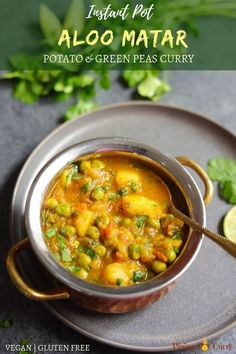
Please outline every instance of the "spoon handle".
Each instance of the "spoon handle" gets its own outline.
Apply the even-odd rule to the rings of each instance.
[[[204,234],[212,240],[222,247],[233,256],[236,257],[236,244],[215,232],[212,231],[204,227],[197,222],[188,217],[180,211],[175,208],[176,207],[172,206],[170,211],[173,215],[181,220],[186,224],[190,226],[193,229],[199,232]]]

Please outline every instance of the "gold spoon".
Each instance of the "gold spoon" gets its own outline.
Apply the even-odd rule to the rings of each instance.
[[[172,197],[168,187],[165,185],[169,195],[169,212],[176,217],[192,228],[192,229],[204,234],[212,240],[222,247],[233,256],[236,257],[236,243],[234,243],[221,235],[208,229],[184,214],[175,207],[172,201]]]
[[[233,256],[236,257],[236,243],[233,242],[227,239],[223,236],[204,227],[200,224],[184,214],[174,206],[171,194],[169,189],[165,183],[162,179],[160,179],[163,185],[165,186],[169,201],[169,213],[170,213],[188,225],[194,230],[198,231],[199,233],[204,234],[224,249]],[[207,175],[201,167],[192,160],[185,157],[176,157],[176,159],[182,164],[190,167],[200,176],[204,183],[206,188],[206,192],[204,196],[204,200],[205,204],[209,203],[212,197],[213,191],[213,186]]]

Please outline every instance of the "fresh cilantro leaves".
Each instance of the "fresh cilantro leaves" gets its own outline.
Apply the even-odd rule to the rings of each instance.
[[[220,186],[220,194],[223,199],[232,204],[236,204],[236,161],[229,158],[220,157],[209,160],[208,165],[208,174],[210,178],[214,181],[215,181],[219,182]]]
[[[126,187],[122,188],[122,189],[118,191],[118,195],[120,196],[124,196],[128,194],[128,189],[129,188]]]
[[[47,42],[47,43],[52,45],[56,44],[62,30],[62,25],[57,17],[45,4],[41,4],[40,9],[40,13],[39,17],[40,25],[42,31]]]
[[[63,28],[67,28],[71,31],[76,30],[78,34],[81,34],[84,28],[85,22],[85,9],[84,2],[80,0],[72,0],[71,4],[66,15]]]
[[[20,351],[17,353],[22,354],[35,354],[37,353],[32,353],[34,352],[28,350],[27,347],[29,344],[32,338],[32,336],[28,338],[24,338],[20,340]]]
[[[56,235],[57,231],[57,229],[55,228],[51,228],[47,230],[45,234],[46,237],[49,238],[50,238]]]
[[[152,100],[157,100],[164,94],[170,91],[170,86],[163,80],[159,80],[161,79],[157,77],[158,75],[158,71],[144,70],[125,70],[123,74],[123,79],[125,80],[129,87],[136,87],[137,89],[138,94],[142,97]]]
[[[69,107],[66,112],[64,116],[64,117],[66,121],[71,119],[82,114],[90,111],[98,107],[98,105],[96,102],[87,100],[80,99],[76,104]]]
[[[28,350],[27,351],[27,346],[32,338],[33,337],[28,337],[30,338],[24,338],[20,340],[19,347],[20,348],[18,352],[20,354],[36,354],[32,352]],[[0,320],[0,328],[4,329],[8,329],[12,327],[14,324],[13,318],[10,316],[8,316],[2,320]]]
[[[84,248],[84,253],[88,255],[92,260],[93,258],[93,260],[97,258],[96,254],[92,249],[88,248]]]
[[[23,68],[28,65],[26,64],[29,59],[26,55],[18,55],[18,57],[12,59],[12,66],[14,71],[4,74],[2,78],[13,80],[15,81],[14,94],[15,97],[25,103],[30,104],[36,102],[40,97],[50,95],[57,101],[63,101],[68,99],[74,97],[77,102],[69,107],[66,112],[64,118],[67,120],[71,119],[83,113],[91,110],[97,108],[97,103],[92,100],[92,99],[96,93],[95,88],[95,83],[96,79],[101,77],[99,73],[90,74],[58,70],[34,70],[23,71]]]
[[[136,270],[135,272],[134,270],[133,277],[133,282],[135,282],[135,283],[140,281],[144,279],[146,277],[146,273],[140,270]]]
[[[57,101],[63,101],[72,98],[74,101],[64,114],[64,120],[69,120],[84,113],[96,108],[97,104],[94,99],[98,85],[105,90],[110,88],[109,70],[103,67],[100,71],[96,70],[86,70],[79,64],[60,63],[51,65],[48,70],[41,70],[42,55],[46,49],[48,53],[63,54],[63,50],[58,48],[57,41],[63,28],[67,28],[70,32],[77,31],[78,36],[85,31],[85,10],[86,0],[72,0],[64,18],[58,18],[54,12],[42,2],[40,6],[39,15],[39,26],[43,36],[38,54],[19,53],[9,58],[11,71],[2,75],[3,79],[13,80],[14,84],[14,96],[26,104],[31,104],[35,102],[41,97],[50,95]],[[170,27],[177,28],[181,25],[195,36],[197,32],[194,19],[200,16],[208,16],[217,14],[222,12],[221,1],[197,0],[195,5],[178,0],[174,1],[166,0],[164,5],[158,4],[158,16],[153,16],[149,23],[151,28],[161,28]],[[131,70],[128,65],[121,75],[128,87],[133,87],[140,96],[150,100],[157,100],[170,90],[170,86],[157,70]],[[235,17],[235,9],[233,1],[225,1],[223,16]],[[115,51],[120,50],[119,38],[123,27],[117,22],[115,29],[117,33],[116,38],[110,47]],[[114,27],[114,19],[108,19],[101,24],[103,31]],[[96,5],[101,8],[107,7],[106,0],[97,0]],[[133,19],[128,17],[126,21],[126,28],[133,28]],[[143,19],[135,19],[136,28],[142,28]],[[90,28],[97,27],[97,19],[90,19]],[[87,54],[88,48],[81,48],[80,55]],[[183,17],[175,14],[181,14],[183,10],[187,15]],[[163,65],[159,64],[157,69],[163,69]]]
[[[236,161],[229,158],[220,157],[209,160],[208,165],[208,173],[211,179],[214,181],[222,182],[228,180],[232,180],[236,178]]]
[[[14,322],[11,316],[8,316],[2,320],[0,320],[0,328],[2,328],[6,329],[12,327],[14,324]]]
[[[123,78],[126,82],[129,87],[136,87],[140,82],[146,78],[146,71],[144,70],[125,70],[123,73]]]
[[[142,215],[141,216],[137,216],[135,220],[136,224],[137,227],[139,228],[143,228],[145,225],[146,220],[147,222],[148,216]]]
[[[236,204],[236,178],[235,176],[235,180],[228,180],[224,182],[221,188],[221,196],[227,201],[231,204]]]
[[[3,79],[14,80],[14,96],[18,99],[27,104],[31,104],[37,101],[40,97],[49,95],[59,102],[73,98],[74,102],[68,108],[64,115],[64,120],[69,120],[86,112],[93,110],[99,105],[93,100],[96,94],[97,84],[103,89],[108,90],[111,85],[109,74],[109,70],[87,70],[81,69],[79,65],[70,66],[62,64],[52,67],[52,70],[41,70],[41,54],[34,55],[30,54],[20,53],[9,58],[9,62],[12,70],[2,76]],[[84,1],[78,0],[72,0],[64,19],[64,21],[58,18],[54,12],[44,4],[41,4],[39,14],[39,25],[44,38],[42,42],[53,52],[57,51],[57,41],[63,28],[68,28],[71,34],[75,29],[79,35],[83,32],[85,25],[85,5]],[[127,70],[123,72],[123,77],[128,86],[136,89],[140,96],[153,100],[159,99],[160,96],[169,90],[167,83],[157,78],[158,72],[149,70]],[[110,27],[109,20],[106,26]]]
[[[62,259],[64,262],[68,262],[72,261],[71,255],[70,254],[70,250],[67,248],[65,247],[61,249],[61,253]]]

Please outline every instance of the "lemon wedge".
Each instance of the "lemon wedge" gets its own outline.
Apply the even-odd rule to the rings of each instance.
[[[235,206],[229,210],[226,215],[224,219],[223,225],[223,229],[225,237],[235,243],[236,243],[236,206]]]

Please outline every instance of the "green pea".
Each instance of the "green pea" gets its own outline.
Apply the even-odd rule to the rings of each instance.
[[[91,238],[96,241],[97,240],[99,239],[100,233],[97,227],[93,226],[90,226],[87,231],[87,235]]]
[[[76,228],[70,225],[67,225],[61,229],[61,234],[69,237],[73,237],[76,233]]]
[[[91,247],[92,243],[93,245],[93,240],[89,237],[84,237],[80,239],[80,242],[82,246],[87,247]]]
[[[65,216],[63,217],[69,218],[71,216],[72,212],[71,206],[69,204],[65,203],[59,203],[56,208],[55,210],[57,214],[61,215],[59,216]]]
[[[114,249],[117,247],[118,247],[119,243],[119,241],[117,237],[114,235],[112,234],[109,236],[110,237],[104,240],[104,244],[107,248]]]
[[[123,283],[123,279],[119,278],[117,278],[116,281],[116,285],[119,286]]]
[[[176,258],[176,254],[174,250],[170,249],[168,249],[165,254],[167,256],[169,264],[170,263],[172,263]]]
[[[46,203],[46,204],[49,209],[53,209],[56,208],[57,204],[58,206],[58,201],[54,198],[49,198]]]
[[[95,252],[98,256],[103,257],[106,253],[106,248],[102,245],[98,244],[100,245],[95,246],[94,249]]]
[[[160,228],[160,224],[159,220],[151,218],[150,219],[149,217],[148,222],[149,225],[157,230],[161,229]]]
[[[135,182],[131,182],[129,185],[132,192],[133,193],[135,193],[137,190],[137,184]]]
[[[134,260],[138,260],[140,257],[140,246],[136,244],[131,244],[128,249],[130,258]]]
[[[86,254],[82,253],[78,253],[77,262],[78,260],[79,265],[86,268],[90,265],[91,261],[91,258]]]
[[[96,200],[100,200],[104,199],[105,193],[103,188],[102,187],[99,187],[95,188],[95,189],[92,194],[92,198]]]
[[[158,274],[164,271],[167,267],[165,263],[160,261],[154,261],[152,265],[152,268],[155,273]]]
[[[88,275],[88,273],[85,269],[81,268],[76,274],[80,279],[86,279]]]
[[[98,227],[102,229],[104,229],[109,225],[110,221],[108,215],[105,214],[105,215],[98,216],[96,220],[95,221]]]

